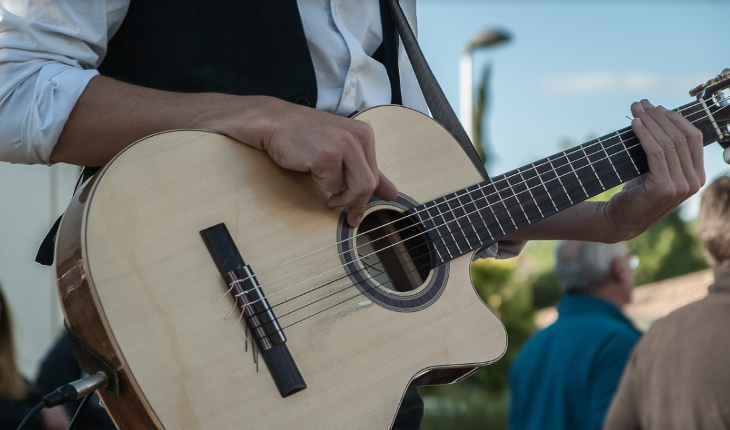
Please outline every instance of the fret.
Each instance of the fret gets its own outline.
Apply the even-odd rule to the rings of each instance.
[[[622,165],[622,162],[627,161],[628,154],[623,143],[619,137],[615,136],[610,136],[604,143],[605,150],[614,169],[614,170],[619,177],[619,183],[622,183],[634,177],[633,174],[632,169],[619,169],[616,167]]]
[[[468,187],[462,195],[457,197],[460,204],[464,209],[465,215],[474,234],[474,238],[468,237],[467,240],[472,246],[478,246],[492,241],[492,237],[487,227],[486,230],[481,227],[483,224],[486,228],[486,223],[481,215],[477,202],[482,203],[479,191],[481,184],[476,184]]]
[[[597,140],[597,141],[604,153],[606,158],[605,159],[610,165],[614,172],[616,176],[616,185],[617,185],[623,182],[620,175],[619,174],[614,165],[613,162],[611,155],[608,151],[606,146],[607,146],[605,142],[600,140]]]
[[[579,183],[585,197],[586,198],[596,195],[605,190],[600,182],[600,180],[589,164],[588,160],[584,152],[581,148],[574,148],[565,153],[573,172],[578,178]]]
[[[527,168],[519,171],[520,176],[525,184],[528,191],[533,200],[541,218],[543,218],[553,213],[554,205],[543,183],[534,168]]]
[[[510,203],[510,208],[515,206],[511,203],[513,199],[521,211],[521,213],[516,211],[510,211],[513,215],[513,223],[515,223],[515,227],[527,225],[530,223],[530,219],[526,212],[522,203],[521,198],[528,202],[525,184],[519,181],[514,181],[510,182],[509,178],[517,175],[508,175],[504,177],[507,184],[513,195],[507,199]],[[524,220],[522,217],[524,214]]]
[[[457,224],[455,225],[461,233],[456,235],[455,243],[456,243],[459,253],[464,253],[463,249],[469,250],[469,243],[467,230],[471,227],[473,232],[473,227],[470,225],[469,220],[466,216],[466,212],[460,202],[456,193],[445,197],[445,203],[447,206],[454,219],[450,221],[451,225]],[[454,236],[454,229],[450,228],[452,232],[452,236]],[[463,248],[461,245],[463,242]]]
[[[619,176],[611,162],[604,148],[603,141],[597,139],[582,145],[583,149],[588,155],[588,160],[592,167],[596,172],[601,181],[604,191],[622,183]]]
[[[649,171],[647,159],[646,155],[643,149],[639,143],[637,138],[637,145],[631,145],[627,151],[630,158],[637,170],[637,176]]]
[[[584,144],[579,146],[582,152],[585,159],[586,164],[590,167],[597,179],[601,188],[605,191],[607,189],[604,185],[602,181],[600,176],[599,176],[594,164],[591,160],[590,156],[587,151],[586,149],[586,145]]]
[[[544,218],[544,215],[532,191],[531,186],[525,178],[523,174],[523,172],[518,169],[518,173],[520,176],[520,178],[525,185],[525,187],[529,194],[531,199],[535,202],[535,206],[537,209],[541,218]]]
[[[551,198],[555,207],[556,212],[565,208],[571,205],[568,198],[567,193],[559,180],[555,171],[552,167],[551,163],[547,162],[547,158],[533,164],[537,164],[536,169],[542,180],[549,188]]]
[[[560,175],[555,168],[553,163],[552,160],[548,159],[548,161],[550,168],[554,173],[555,171],[555,181],[556,179],[558,185],[561,187],[569,201],[571,205],[573,204],[572,199],[571,199]]]
[[[476,213],[484,227],[488,237],[487,241],[493,240],[495,236],[491,231],[488,224],[486,217],[482,215],[482,210],[489,206],[488,202],[484,193],[483,192],[484,183],[479,183],[474,185],[472,190],[469,191],[473,202],[477,211]]]
[[[451,214],[447,211],[442,211],[440,206],[442,205],[435,201],[435,205],[434,206],[438,212],[438,213],[441,218],[443,223],[438,228],[442,228],[446,230],[452,241],[450,243],[455,244],[458,248],[458,242],[452,231],[448,226],[449,220],[447,220],[447,216],[453,219],[453,214]],[[450,257],[453,258],[454,256],[451,251],[450,246],[449,248],[449,242],[444,241],[445,248]],[[458,253],[457,256],[462,254]],[[442,197],[441,200],[445,200]]]
[[[534,172],[536,176],[539,180],[542,186],[545,191],[545,193],[553,207],[556,213],[558,209],[555,203],[555,202],[550,194],[549,190],[546,185],[544,179],[543,181],[543,177],[537,169],[534,162],[530,164],[532,168],[533,167],[532,171]]]
[[[573,169],[568,158],[565,154],[561,154],[550,161],[550,165],[554,167],[556,175],[559,179],[560,183],[567,194],[571,205],[572,205],[586,199],[589,195],[583,191],[580,183],[580,179]]]
[[[483,192],[483,188],[485,185],[485,181],[474,185],[467,188],[467,193],[471,201],[470,210],[474,210],[473,215],[479,219],[473,223],[473,224],[477,230],[481,230],[483,225],[484,230],[487,234],[489,239],[493,238],[487,220],[483,215],[483,211],[488,205],[487,199]]]
[[[509,219],[512,225],[512,230],[508,225],[506,230],[503,225],[503,221],[498,218],[495,213],[495,218],[499,225],[501,230],[507,234],[506,231],[507,231],[512,232],[516,230],[517,226],[507,205],[506,199],[501,195],[501,190],[497,188],[496,184],[505,182],[506,176],[507,175],[503,175],[490,184],[490,185],[494,192],[490,192],[490,194],[496,197],[490,206],[490,208],[494,208],[494,204],[501,206],[505,209],[505,213]]]
[[[490,202],[488,194],[484,191],[490,188],[494,189],[493,181],[489,183],[483,185],[485,186],[480,187],[480,190],[484,198],[485,203],[489,209],[494,219],[503,235],[507,235],[501,224],[494,210],[492,202]],[[487,228],[489,230],[488,225]],[[486,220],[485,223],[486,226]]]
[[[572,175],[577,179],[579,186],[583,192],[583,198],[587,198],[589,195],[579,174],[575,167],[573,160],[569,157],[576,152],[574,151],[565,153],[565,157],[568,162],[567,164],[570,166]]]
[[[430,238],[439,261],[443,262],[448,261],[442,253],[441,248],[445,246],[444,240],[434,221],[434,216],[431,212],[431,208],[429,208],[426,204],[422,205],[422,209],[416,208],[417,212],[416,213],[419,219],[424,226],[424,230]],[[432,208],[435,204],[431,201]],[[425,218],[423,215],[425,212]]]
[[[618,131],[614,134],[616,134],[622,146],[624,151],[626,151],[627,155],[629,155],[628,152],[628,148],[621,135],[620,131]],[[637,176],[641,174],[638,167],[634,162],[632,158],[630,156],[628,157],[635,170],[637,174]]]

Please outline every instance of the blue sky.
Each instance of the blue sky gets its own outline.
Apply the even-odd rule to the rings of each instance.
[[[730,0],[652,1],[531,1],[421,0],[418,6],[419,38],[426,57],[452,105],[458,112],[459,100],[459,58],[472,35],[486,29],[497,28],[508,31],[513,37],[507,44],[477,51],[474,55],[475,81],[486,62],[493,64],[491,110],[487,124],[494,162],[488,166],[492,175],[512,169],[561,150],[560,143],[567,140],[577,144],[629,125],[630,103],[644,98],[671,109],[691,101],[688,90],[714,76],[730,65],[730,38],[725,29],[730,13]],[[705,150],[708,179],[730,170],[722,160],[722,150],[715,144]],[[685,207],[687,217],[693,217],[696,211],[696,200]]]

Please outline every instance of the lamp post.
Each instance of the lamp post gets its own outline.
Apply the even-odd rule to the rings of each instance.
[[[469,137],[473,141],[475,134],[475,129],[479,124],[474,124],[474,105],[473,96],[474,92],[473,83],[473,55],[476,50],[492,46],[509,41],[511,37],[509,33],[501,29],[488,29],[476,34],[467,45],[461,57],[460,64],[460,118],[465,129]],[[483,156],[483,149],[480,142],[473,142],[480,151]]]

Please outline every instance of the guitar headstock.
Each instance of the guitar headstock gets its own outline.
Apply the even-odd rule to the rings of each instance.
[[[725,161],[730,163],[730,127],[730,69],[726,68],[714,78],[696,87],[689,92],[691,96],[695,96],[704,109],[707,113],[708,125],[713,128],[714,140],[716,140],[726,149],[725,154]]]

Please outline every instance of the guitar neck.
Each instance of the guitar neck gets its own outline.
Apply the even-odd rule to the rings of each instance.
[[[412,209],[408,214],[418,219],[429,236],[432,246],[434,267],[479,248],[486,244],[496,242],[529,225],[637,177],[648,171],[646,155],[631,128],[627,127],[583,144],[426,203]],[[717,136],[708,119],[706,112],[700,104],[693,102],[675,109],[703,131],[705,145],[717,141]]]

